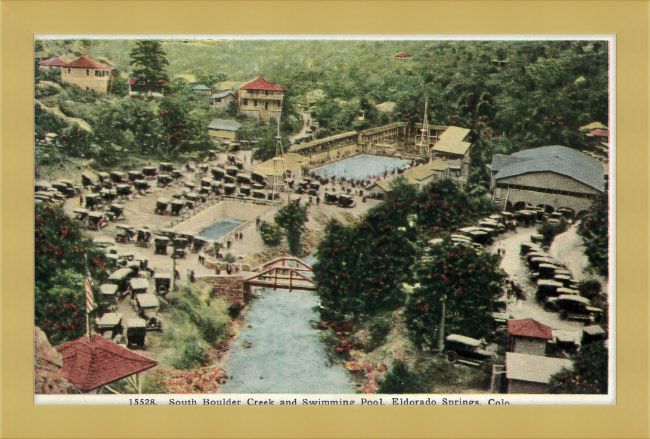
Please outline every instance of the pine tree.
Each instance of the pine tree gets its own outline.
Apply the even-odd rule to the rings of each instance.
[[[291,254],[295,256],[298,256],[301,250],[301,242],[302,234],[306,231],[304,224],[308,221],[307,206],[301,206],[299,202],[294,201],[281,208],[275,218],[276,224],[284,229]]]
[[[134,66],[132,75],[137,80],[139,85],[146,91],[160,91],[168,79],[165,69],[168,64],[167,58],[160,41],[150,40],[139,40],[136,44],[130,54],[131,58],[130,65]]]

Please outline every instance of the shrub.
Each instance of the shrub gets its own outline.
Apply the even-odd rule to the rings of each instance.
[[[421,374],[414,371],[410,371],[407,365],[401,361],[396,361],[384,377],[379,386],[378,393],[387,394],[404,394],[425,393],[424,382]]]
[[[544,224],[538,228],[537,232],[542,235],[543,239],[543,245],[550,246],[556,236],[567,231],[568,227],[566,220],[562,219],[559,224]]]
[[[390,319],[386,317],[375,317],[371,322],[369,328],[369,339],[363,348],[367,351],[365,352],[370,352],[374,350],[385,343],[386,339],[392,328]]]
[[[232,253],[226,253],[223,258],[224,261],[228,263],[234,263],[236,259]]]
[[[203,350],[196,342],[189,342],[185,347],[181,354],[172,361],[172,364],[175,368],[184,370],[193,369],[203,366],[209,361]]]
[[[601,284],[596,280],[583,280],[578,283],[578,288],[580,295],[587,298],[591,300],[601,295],[602,288]]]
[[[275,245],[279,244],[282,238],[282,233],[279,226],[275,224],[262,221],[259,227],[259,232],[262,239],[265,244],[270,245]]]
[[[229,316],[233,319],[237,319],[240,315],[244,307],[244,305],[238,302],[229,306],[228,310]]]

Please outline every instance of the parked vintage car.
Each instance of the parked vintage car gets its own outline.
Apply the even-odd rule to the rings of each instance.
[[[135,300],[138,313],[139,316],[146,321],[146,329],[150,331],[152,330],[162,332],[162,323],[159,318],[158,314],[160,306],[160,303],[156,295],[150,293],[148,294],[143,294],[137,295]]]
[[[102,284],[99,288],[98,302],[98,306],[102,312],[113,312],[117,309],[118,301],[118,286],[114,284]]]
[[[144,348],[145,344],[147,326],[147,322],[141,318],[132,318],[127,320],[125,326],[124,330],[126,339],[126,344],[128,348],[132,347]]]
[[[106,313],[102,316],[95,319],[95,330],[97,333],[110,340],[113,340],[119,336],[123,335],[123,329],[122,322],[123,318],[122,314],[118,313],[110,312],[112,313]]]
[[[170,243],[171,240],[167,237],[163,236],[155,236],[154,239],[154,249],[155,254],[159,254],[166,255],[167,253],[167,247]]]
[[[603,312],[602,309],[592,307],[589,299],[574,295],[560,295],[557,297],[552,297],[548,298],[543,309],[550,312],[560,312],[561,319],[583,320],[599,323],[602,319]]]
[[[445,354],[448,361],[453,364],[457,362],[469,365],[478,366],[486,360],[493,359],[496,355],[485,350],[486,345],[484,341],[456,334],[451,334],[446,337],[445,350]]]
[[[161,296],[166,296],[169,292],[171,288],[172,278],[171,274],[161,273],[154,273],[154,282],[156,293]]]

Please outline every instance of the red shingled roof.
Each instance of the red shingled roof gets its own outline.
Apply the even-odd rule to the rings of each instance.
[[[53,57],[55,58],[50,58],[40,63],[39,66],[46,67],[60,67],[66,64],[66,62],[62,60],[57,57]]]
[[[128,81],[128,85],[132,85],[136,84],[137,80],[136,78],[129,78]]]
[[[109,70],[113,70],[113,68],[108,66],[101,65],[95,62],[86,56],[82,56],[76,60],[69,63],[63,65],[62,67],[67,68],[81,68],[92,69]]]
[[[284,91],[285,89],[266,80],[262,78],[259,78],[241,87],[240,89],[247,90],[265,90],[280,91]]]
[[[402,58],[410,57],[412,56],[408,54],[403,52],[401,52],[397,54],[396,53],[395,57]]]
[[[64,377],[77,388],[84,391],[89,391],[118,380],[154,367],[159,363],[106,339],[97,334],[92,334],[92,344],[89,344],[86,336],[56,347],[63,357],[63,366],[60,371],[60,375]]]
[[[529,319],[513,320],[508,320],[508,330],[510,335],[538,338],[553,340],[552,332],[552,328],[538,322],[534,319],[528,318]]]
[[[609,137],[609,131],[607,130],[600,129],[597,129],[590,131],[590,134],[601,137]]]

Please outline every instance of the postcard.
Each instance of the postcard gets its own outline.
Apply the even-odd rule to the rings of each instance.
[[[36,35],[34,42],[34,402],[43,405],[479,405],[614,404],[616,400],[615,194],[616,190],[615,41],[613,35],[458,36],[430,35],[329,36],[135,35]]]

